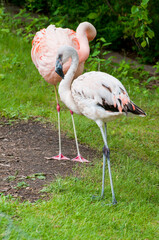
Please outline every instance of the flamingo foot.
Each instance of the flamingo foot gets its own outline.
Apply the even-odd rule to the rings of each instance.
[[[87,160],[82,157],[83,156],[78,155],[78,156],[72,159],[72,161],[80,162],[83,163],[84,162],[88,163],[91,162]]]
[[[62,154],[59,154],[59,155],[51,157],[44,157],[49,160],[53,159],[58,160],[70,160],[70,158],[68,158]]]

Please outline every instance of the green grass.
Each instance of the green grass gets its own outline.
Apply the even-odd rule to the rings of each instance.
[[[157,90],[150,91],[136,83],[123,76],[122,81],[127,89],[132,100],[146,111],[148,117],[142,118],[137,117],[131,118],[123,118],[108,124],[108,142],[111,153],[112,174],[116,196],[118,203],[115,207],[106,205],[111,202],[111,193],[108,172],[106,169],[105,194],[105,198],[101,201],[91,199],[93,195],[99,196],[101,191],[102,161],[102,151],[101,154],[101,159],[96,159],[94,166],[86,167],[79,170],[78,178],[71,176],[64,179],[59,178],[49,186],[47,186],[45,190],[50,192],[51,197],[48,201],[40,200],[35,203],[25,202],[23,204],[9,196],[5,196],[1,195],[0,202],[0,239],[49,239],[66,239],[82,240],[87,239],[113,239],[130,240],[134,239],[153,240],[158,239],[157,231],[158,195],[157,187],[158,173],[157,165],[159,156],[158,143],[158,138],[159,134],[158,127],[159,98]],[[42,121],[48,121],[53,123],[57,126],[56,102],[53,90],[53,86],[47,84],[40,76],[32,62],[30,56],[31,44],[24,42],[21,38],[11,34],[2,33],[0,40],[0,111],[1,115],[13,120],[17,118],[26,120],[30,118],[35,117]],[[75,115],[75,120],[79,141],[97,150],[101,150],[103,145],[102,138],[99,130],[94,122],[81,116]],[[65,121],[61,121],[61,128],[69,136],[73,138],[73,133],[70,113],[62,103],[61,120],[65,118]]]

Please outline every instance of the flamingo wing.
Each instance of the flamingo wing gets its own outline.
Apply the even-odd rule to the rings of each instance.
[[[94,110],[90,108],[93,106],[96,110],[98,106],[102,108],[106,111],[114,113],[116,112],[121,113],[125,112],[127,115],[127,112],[132,112],[138,114],[139,114],[140,110],[130,99],[127,92],[125,88],[119,80],[112,76],[106,73],[98,72],[90,72],[82,75],[75,80],[73,82],[71,90],[72,90],[72,95],[79,108],[81,109],[81,113],[86,107],[86,106],[91,109],[92,112]],[[86,112],[83,112],[84,116]]]
[[[72,85],[72,93],[77,102],[83,101],[86,102],[92,102],[92,104],[97,105],[102,107],[106,110],[114,112],[114,111],[118,112],[122,112],[123,109],[124,111],[124,107],[130,100],[125,88],[124,87],[120,82],[119,80],[108,74],[100,72],[89,72],[91,73],[86,73],[82,75],[75,80]]]

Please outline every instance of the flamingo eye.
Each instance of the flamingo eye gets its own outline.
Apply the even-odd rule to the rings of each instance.
[[[62,60],[63,55],[61,54],[60,53],[58,58],[61,60]]]
[[[61,54],[59,54],[57,60],[58,58],[58,60],[63,66],[63,55]]]

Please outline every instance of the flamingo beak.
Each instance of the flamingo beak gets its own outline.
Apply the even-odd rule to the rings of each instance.
[[[64,76],[62,62],[61,57],[59,56],[56,61],[55,71],[60,77],[64,79]]]

